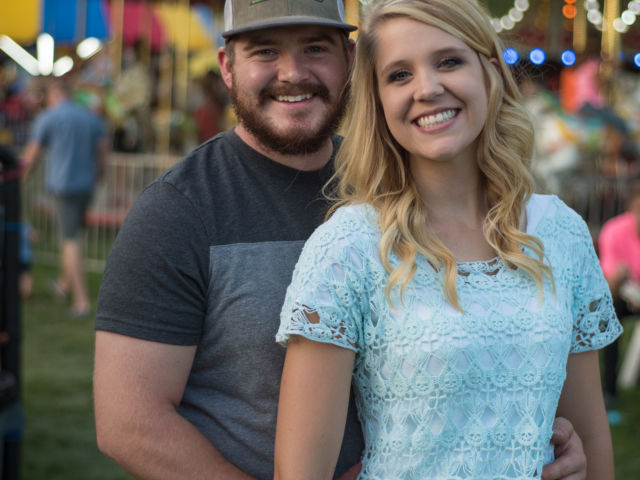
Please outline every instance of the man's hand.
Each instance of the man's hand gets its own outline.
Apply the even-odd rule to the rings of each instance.
[[[359,462],[351,467],[335,480],[356,480],[357,477],[361,470],[362,466],[361,462]]]
[[[542,473],[542,480],[585,480],[587,477],[587,466],[586,457],[583,450],[582,441],[574,430],[573,426],[566,418],[558,417],[554,420],[553,427],[553,435],[551,440],[555,447],[554,451],[556,459],[554,462],[545,466]]]

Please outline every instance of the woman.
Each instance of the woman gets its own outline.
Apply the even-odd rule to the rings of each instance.
[[[612,342],[622,332],[587,229],[581,218],[555,197],[534,195],[529,168],[532,145],[531,124],[520,102],[517,86],[502,58],[502,46],[483,9],[468,0],[386,0],[374,2],[359,34],[347,130],[336,165],[340,199],[330,219],[311,236],[303,251],[287,293],[277,340],[288,345],[282,380],[276,437],[276,479],[331,478],[341,441],[352,376],[366,443],[360,479],[540,479],[543,466],[552,460],[551,426],[556,413],[569,419],[584,442],[589,479],[613,479],[612,447],[600,386],[597,349]]]

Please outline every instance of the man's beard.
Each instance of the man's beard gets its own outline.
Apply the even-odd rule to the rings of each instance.
[[[326,86],[319,84],[310,84],[304,83],[289,87],[276,89],[266,88],[261,91],[258,97],[258,102],[254,102],[236,88],[238,82],[234,80],[230,93],[230,98],[239,122],[265,147],[275,152],[286,155],[298,155],[311,154],[318,151],[325,145],[328,138],[336,132],[344,115],[347,96],[345,92],[341,92],[336,102],[331,106],[329,91]],[[280,132],[273,128],[272,122],[265,121],[261,111],[263,105],[274,97],[280,95],[297,95],[301,92],[311,93],[331,107],[325,114],[324,118],[319,127],[312,131],[303,128],[293,129],[287,132]]]

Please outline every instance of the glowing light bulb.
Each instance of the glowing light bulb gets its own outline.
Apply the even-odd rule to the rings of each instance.
[[[539,48],[536,48],[530,51],[529,58],[532,63],[536,65],[540,65],[545,62],[546,56],[545,51]]]
[[[566,50],[561,53],[561,60],[563,64],[567,66],[571,66],[575,64],[576,60],[576,55],[574,51],[569,49]]]
[[[519,57],[518,51],[513,48],[506,48],[503,52],[503,57],[505,61],[508,65],[513,65],[518,61]]]

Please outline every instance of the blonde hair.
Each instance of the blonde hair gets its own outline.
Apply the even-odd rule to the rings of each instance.
[[[379,224],[382,234],[379,249],[383,264],[390,275],[386,287],[387,300],[393,287],[399,283],[402,292],[411,280],[416,269],[416,259],[419,252],[443,275],[443,288],[446,299],[461,312],[456,289],[457,267],[455,256],[427,227],[427,207],[420,196],[409,169],[407,152],[392,136],[387,126],[378,94],[375,66],[377,40],[376,27],[390,18],[407,17],[439,28],[463,41],[478,54],[488,86],[488,116],[479,140],[477,161],[486,191],[489,208],[484,224],[484,237],[507,266],[523,269],[535,279],[541,299],[543,276],[548,276],[553,284],[550,266],[544,263],[544,249],[539,239],[520,231],[519,224],[524,207],[533,192],[533,181],[529,170],[533,144],[533,126],[521,102],[521,96],[516,82],[502,57],[502,45],[484,10],[470,0],[380,0],[372,3],[360,29],[351,81],[352,89],[346,116],[345,137],[336,159],[336,202],[328,214],[343,204],[368,203],[379,212]],[[395,253],[401,262],[395,267],[390,264],[390,252]],[[522,252],[524,246],[534,254],[529,256]],[[497,60],[497,69],[490,59]]]

